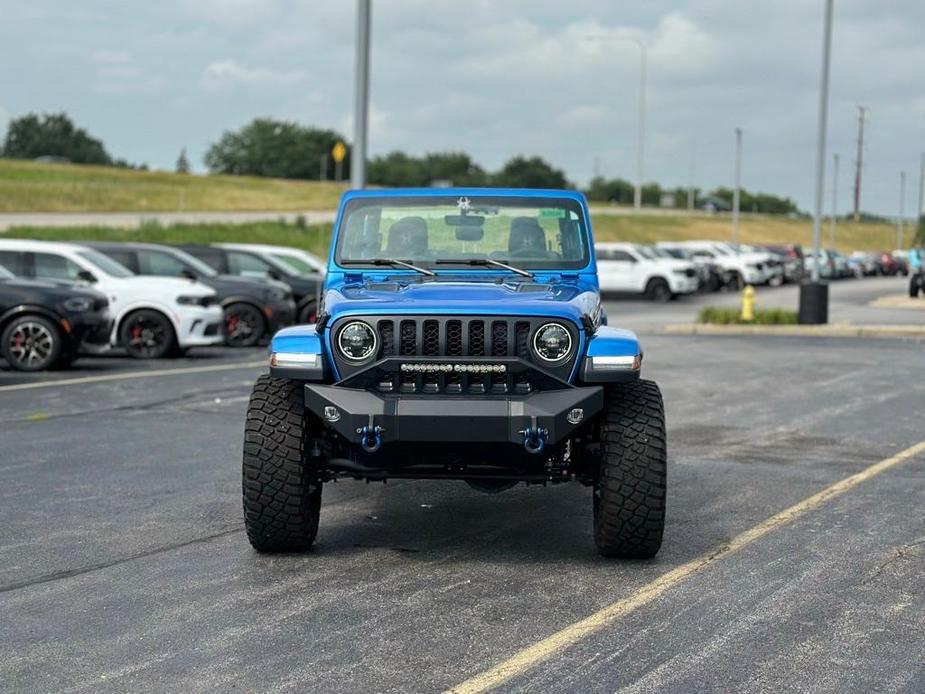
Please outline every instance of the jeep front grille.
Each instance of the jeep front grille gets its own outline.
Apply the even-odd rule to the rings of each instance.
[[[581,342],[579,328],[568,320],[551,317],[516,316],[512,317],[476,316],[353,316],[335,321],[330,328],[333,337],[346,322],[359,319],[367,322],[378,333],[379,349],[375,359],[365,364],[350,363],[335,349],[333,355],[342,379],[346,380],[379,360],[392,358],[403,361],[407,358],[441,359],[446,358],[463,363],[518,358],[560,380],[568,381],[580,351]],[[398,373],[390,381],[394,391],[423,393],[428,392],[499,393],[530,392],[529,379],[513,374],[442,373],[438,375],[414,372]],[[542,325],[551,321],[559,322],[573,334],[573,352],[565,362],[553,365],[543,362],[533,354],[531,343],[534,332]]]

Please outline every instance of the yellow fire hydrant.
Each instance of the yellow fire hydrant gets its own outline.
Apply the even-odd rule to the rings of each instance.
[[[742,295],[742,300],[740,317],[743,322],[750,322],[754,320],[755,291],[754,287],[750,285],[746,285],[743,290]]]

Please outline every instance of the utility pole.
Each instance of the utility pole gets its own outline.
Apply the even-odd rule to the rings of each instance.
[[[896,249],[902,249],[904,240],[904,209],[906,178],[906,172],[901,170],[900,175],[899,213],[897,224],[897,242]]]
[[[696,141],[692,141],[691,146],[691,152],[689,172],[689,181],[687,199],[687,207],[688,211],[692,211],[694,209],[695,199],[695,192],[694,188],[696,153]]]
[[[732,242],[737,245],[739,238],[739,221],[740,199],[741,169],[742,145],[742,138],[743,132],[741,128],[735,128],[736,142],[735,167],[735,180],[733,198],[732,223]]]
[[[853,215],[855,223],[860,220],[860,208],[861,190],[863,159],[863,149],[864,127],[868,111],[866,107],[858,105],[858,130],[854,197],[854,213]]]
[[[834,251],[835,245],[837,216],[838,194],[839,154],[835,153],[833,156],[832,203],[830,225],[830,246]]]
[[[354,141],[351,153],[351,186],[356,189],[364,189],[366,182],[367,136],[368,128],[369,70],[370,22],[371,0],[357,0],[355,88],[354,117]]]
[[[642,189],[644,173],[644,145],[646,110],[647,55],[647,46],[643,40],[630,38],[630,40],[637,44],[640,50],[640,83],[637,146],[636,179],[636,184],[634,192],[634,208],[637,213],[641,210],[642,202]]]

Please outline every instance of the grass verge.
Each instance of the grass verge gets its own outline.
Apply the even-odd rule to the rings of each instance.
[[[724,325],[740,324],[745,325],[787,325],[798,324],[798,312],[779,308],[769,309],[754,309],[755,319],[747,322],[741,319],[740,310],[736,308],[727,308],[711,306],[706,306],[699,311],[697,323]]]

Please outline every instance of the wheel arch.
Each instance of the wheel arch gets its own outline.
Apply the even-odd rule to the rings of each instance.
[[[62,317],[51,309],[40,305],[30,304],[21,304],[8,309],[0,315],[0,331],[2,331],[10,321],[20,316],[36,314],[51,320],[59,327]]]

